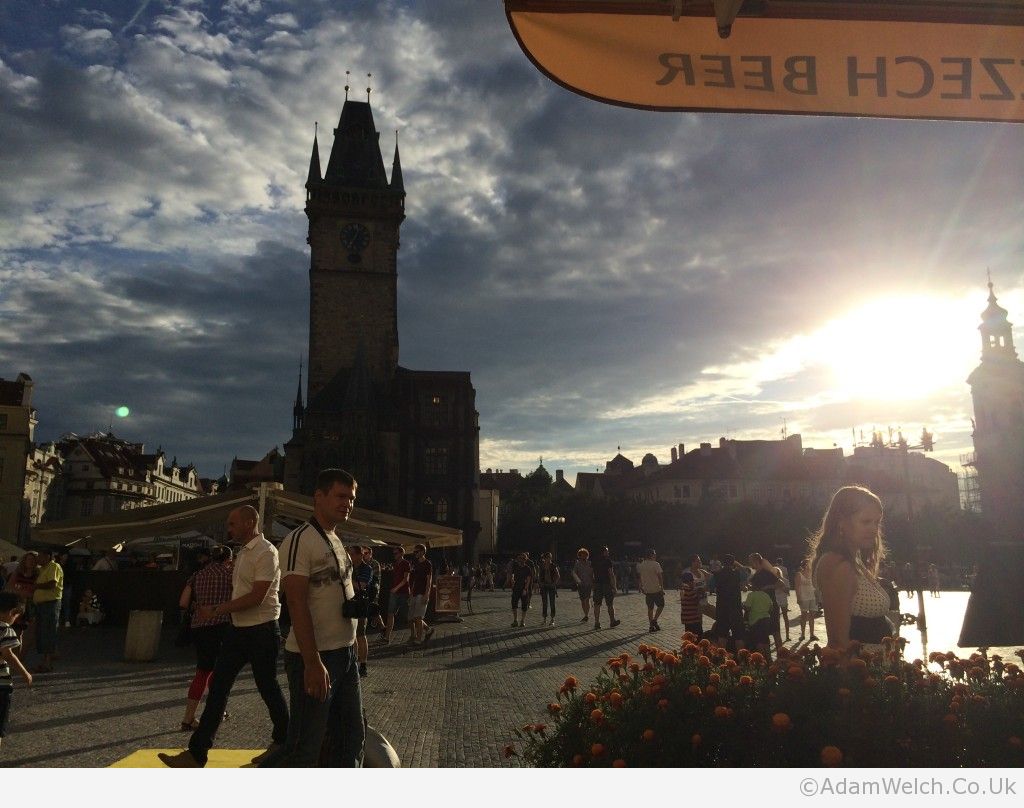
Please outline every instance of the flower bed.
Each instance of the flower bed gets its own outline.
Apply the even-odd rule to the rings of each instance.
[[[856,646],[846,655],[816,646],[784,653],[771,664],[759,653],[742,650],[735,655],[686,633],[677,652],[641,644],[636,660],[627,653],[608,660],[593,684],[585,689],[570,675],[548,708],[549,720],[515,730],[519,741],[504,748],[506,756],[518,755],[533,766],[650,766],[654,767],[737,766],[807,767],[811,766],[906,767],[993,766],[1020,767],[1024,762],[1024,674],[1018,664],[976,654],[964,660],[951,653],[931,653],[928,664],[902,658],[904,640],[887,638],[880,653],[861,652]]]

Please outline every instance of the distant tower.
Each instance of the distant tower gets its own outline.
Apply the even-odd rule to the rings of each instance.
[[[305,409],[303,404],[302,391],[302,362],[300,361],[297,393],[293,409],[293,430],[298,430],[302,428],[304,419]]]
[[[307,193],[308,241],[311,251],[310,276],[310,320],[307,404],[343,369],[353,368],[361,344],[368,371],[375,382],[390,382],[398,363],[397,286],[397,251],[399,247],[399,228],[404,218],[405,192],[396,142],[391,182],[388,181],[369,102],[345,100],[325,174],[321,177],[318,143],[315,135],[306,186]]]
[[[983,314],[979,329],[982,340],[981,363],[970,375],[967,381],[971,388],[975,416],[974,443],[982,512],[999,538],[1016,539],[1024,537],[1024,365],[1018,357],[1013,342],[1011,323],[1007,320],[1007,311],[998,305],[990,279],[988,305]]]

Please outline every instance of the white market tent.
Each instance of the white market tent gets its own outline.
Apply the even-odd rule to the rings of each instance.
[[[132,539],[176,536],[214,526],[221,527],[232,510],[243,505],[255,506],[261,516],[261,526],[268,538],[276,534],[265,526],[281,523],[288,527],[296,526],[312,514],[313,498],[283,490],[279,483],[263,483],[248,490],[215,495],[178,503],[165,504],[101,515],[44,523],[33,528],[32,542],[68,547],[85,547],[91,550],[104,550]],[[419,542],[430,548],[461,546],[463,534],[458,529],[386,514],[357,507],[348,521],[338,527],[338,533],[346,543],[398,545],[408,551]]]

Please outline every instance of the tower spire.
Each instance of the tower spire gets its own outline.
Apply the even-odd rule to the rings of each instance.
[[[390,189],[404,192],[404,182],[401,165],[399,151],[398,134],[398,130],[395,130],[396,139],[391,178],[390,185]]]
[[[314,139],[307,178],[306,187],[308,191],[312,186],[320,184],[322,180],[318,146],[318,122],[315,122],[315,130]]]
[[[302,383],[303,361],[300,355],[298,386],[295,402],[293,409],[293,429],[301,429],[303,424],[304,414],[304,409],[302,397]]]

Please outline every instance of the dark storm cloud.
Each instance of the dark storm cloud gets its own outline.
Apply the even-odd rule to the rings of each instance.
[[[372,104],[387,164],[399,128],[408,199],[399,260],[402,363],[412,368],[472,371],[484,440],[514,458],[558,452],[584,468],[619,445],[656,448],[731,432],[775,436],[785,412],[826,382],[806,369],[790,378],[737,381],[730,375],[782,342],[877,296],[935,291],[956,295],[979,288],[985,265],[1000,273],[1017,266],[1024,241],[1024,147],[1020,127],[767,116],[654,114],[591,103],[547,81],[518,49],[498,2],[370,2],[289,4],[237,0],[227,3],[104,3],[74,10],[15,3],[25,16],[1,10],[0,97],[0,248],[4,311],[13,318],[0,337],[4,367],[28,370],[37,379],[44,427],[86,430],[120,397],[142,402],[124,428],[218,468],[233,453],[255,457],[287,436],[297,357],[306,349],[307,289],[303,185],[315,120],[325,163],[348,79],[353,97],[364,98],[365,72],[374,72]],[[802,417],[824,433],[858,413],[854,405],[822,402]],[[31,345],[17,337],[25,332],[52,335]],[[955,418],[955,404],[936,402],[945,417]]]

